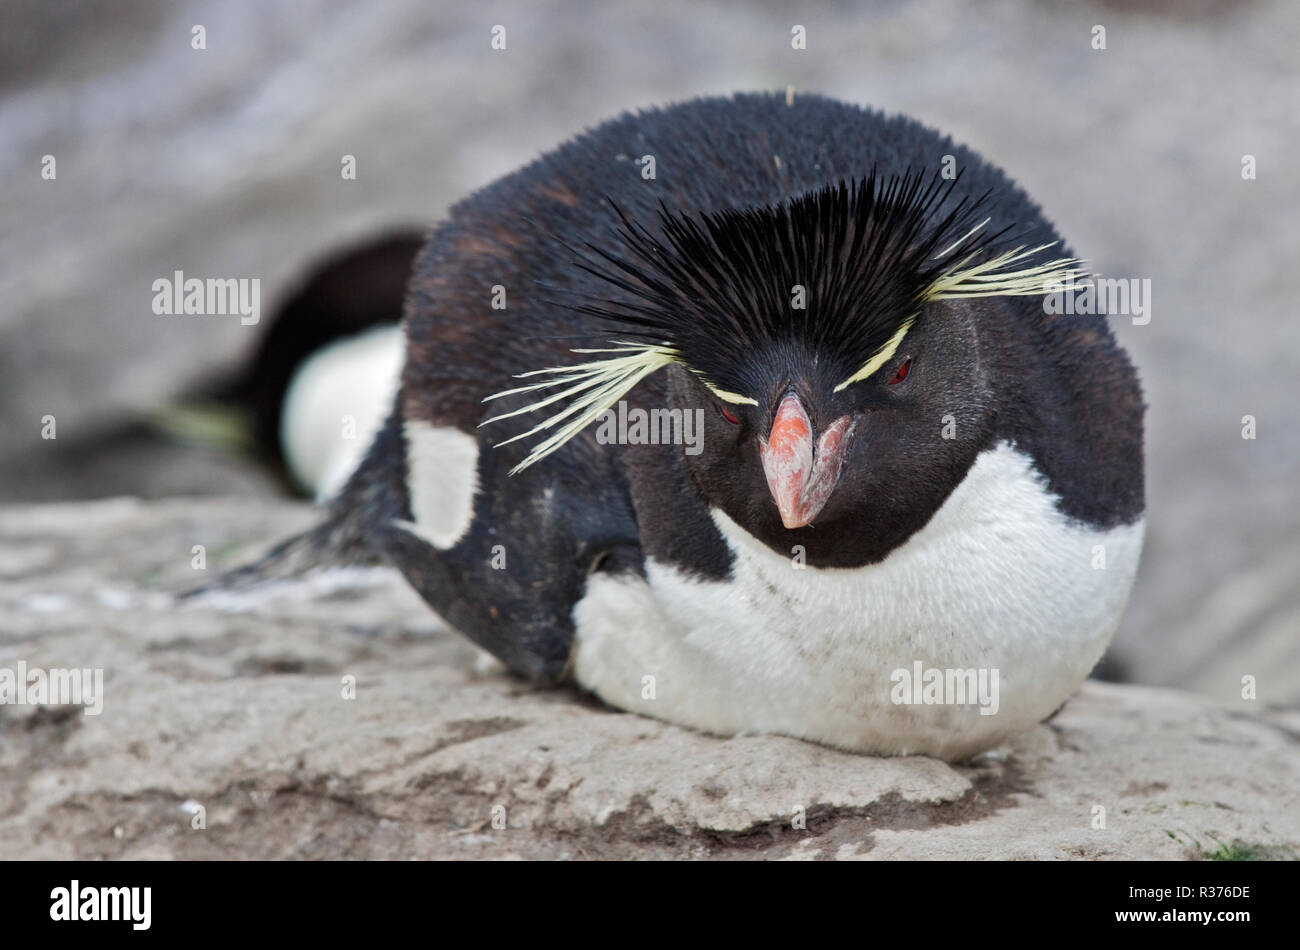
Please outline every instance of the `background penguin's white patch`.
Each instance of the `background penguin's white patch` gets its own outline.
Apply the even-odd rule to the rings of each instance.
[[[472,521],[474,496],[479,491],[478,470],[478,443],[475,437],[452,427],[437,427],[418,420],[407,420],[404,426],[407,448],[407,485],[414,524],[413,532],[437,548],[445,550],[454,546],[468,530]]]
[[[790,559],[774,552],[717,510],[713,517],[736,557],[732,581],[700,581],[648,558],[647,577],[593,575],[576,610],[575,673],[578,681],[618,707],[718,733],[769,732],[792,735],[863,752],[966,758],[1045,718],[1066,700],[1104,652],[1128,599],[1143,538],[1143,523],[1100,531],[1064,517],[1028,458],[1005,443],[980,455],[971,470],[929,523],[879,564],[855,569],[795,569]],[[999,669],[1001,707],[996,715],[980,716],[978,706],[896,705],[891,700],[890,673],[920,660],[927,669]],[[643,676],[655,676],[655,699],[644,698]],[[1096,545],[1105,546],[1105,569],[1094,569]]]
[[[321,501],[336,494],[361,461],[388,414],[397,390],[404,353],[404,341],[401,327],[383,327],[341,340],[316,352],[300,367],[287,389],[282,407],[280,429],[281,445],[288,468],[297,482]],[[345,430],[345,420],[349,416],[353,419],[350,433]]]

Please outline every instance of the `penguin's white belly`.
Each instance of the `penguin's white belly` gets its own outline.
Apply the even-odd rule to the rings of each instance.
[[[574,670],[578,682],[617,707],[720,734],[777,733],[876,754],[927,754],[952,760],[970,756],[1051,715],[1087,675],[1107,647],[1129,596],[1142,544],[1143,522],[1102,531],[1066,518],[1027,457],[1005,443],[980,455],[966,477],[927,525],[879,564],[853,569],[804,568],[754,539],[718,510],[712,514],[736,558],[731,580],[696,580],[667,565],[646,561],[647,578],[594,574],[575,612]]]

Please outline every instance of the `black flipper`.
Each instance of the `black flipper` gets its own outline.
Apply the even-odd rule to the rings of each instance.
[[[552,468],[508,476],[511,459],[485,447],[479,461],[480,490],[475,498],[473,518],[464,536],[451,549],[436,549],[412,529],[404,484],[392,487],[401,494],[402,517],[372,522],[370,540],[442,618],[516,672],[538,683],[555,683],[566,677],[574,633],[572,610],[585,591],[586,579],[595,570],[639,570],[643,562],[626,484],[608,468],[608,459],[590,452]],[[587,469],[588,465],[606,469],[599,475]]]

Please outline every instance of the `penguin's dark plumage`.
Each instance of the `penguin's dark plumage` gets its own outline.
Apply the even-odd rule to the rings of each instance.
[[[768,730],[864,751],[964,757],[1053,712],[1101,656],[1126,601],[1142,540],[1142,400],[1135,372],[1101,316],[1049,316],[1042,305],[1043,284],[1074,266],[1054,229],[1020,188],[970,150],[917,123],[814,96],[735,95],[625,115],[601,125],[457,204],[417,258],[405,303],[406,353],[400,392],[389,421],[314,538],[326,548],[393,563],[443,618],[520,673],[545,684],[571,677],[616,706],[721,733]],[[899,700],[891,675],[916,663],[940,669],[1000,670],[998,709]],[[699,420],[698,452],[683,444],[604,444],[594,420],[622,400],[627,412],[678,412],[673,424]],[[643,156],[653,156],[655,177],[643,178]],[[948,155],[960,176],[938,174]]]

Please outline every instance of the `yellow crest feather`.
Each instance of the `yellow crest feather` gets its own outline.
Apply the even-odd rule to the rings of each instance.
[[[915,314],[905,320],[893,336],[877,351],[859,371],[835,387],[833,392],[839,392],[851,384],[864,380],[873,374],[893,356],[904,337],[915,321]]]
[[[1021,246],[974,265],[966,266],[975,255],[968,255],[932,283],[921,295],[922,302],[1001,296],[1035,296],[1049,294],[1051,285],[1067,284],[1083,261],[1078,258],[1060,258],[1044,263],[1016,269],[1008,269],[1057,243],[1052,242],[1031,248]],[[906,319],[895,334],[853,375],[835,387],[833,392],[838,392],[850,385],[868,378],[892,357],[917,318],[915,314]],[[951,253],[987,223],[986,219],[935,257],[940,259]]]
[[[482,401],[486,402],[523,392],[534,392],[556,386],[568,387],[518,409],[488,418],[479,426],[538,410],[568,397],[575,397],[570,405],[528,430],[496,444],[501,446],[535,434],[569,419],[560,429],[534,447],[526,458],[509,473],[516,474],[553,452],[610,408],[647,376],[675,361],[678,355],[671,347],[618,342],[616,348],[596,349],[574,349],[575,353],[616,353],[622,355],[564,367],[555,367],[518,374],[516,379],[551,374],[552,378],[490,395]]]

